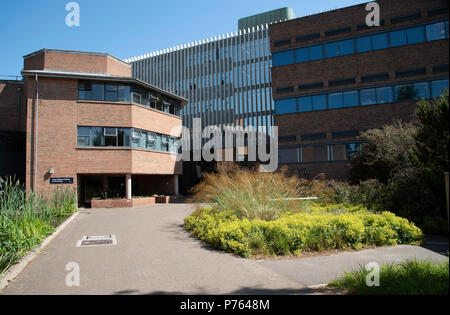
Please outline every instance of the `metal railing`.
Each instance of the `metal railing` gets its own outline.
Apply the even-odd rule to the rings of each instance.
[[[6,75],[0,74],[0,80],[11,80],[20,81],[22,80],[22,76],[10,75]]]

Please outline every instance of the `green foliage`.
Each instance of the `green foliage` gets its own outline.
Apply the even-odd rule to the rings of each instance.
[[[363,147],[360,155],[353,158],[351,173],[353,183],[361,185],[355,191],[354,199],[350,202],[360,202],[371,209],[380,210],[388,210],[413,221],[423,228],[426,233],[448,234],[448,224],[444,222],[447,217],[444,176],[443,172],[448,172],[449,116],[449,96],[448,91],[439,98],[429,101],[422,100],[418,102],[416,112],[417,124],[408,124],[397,122],[391,126],[386,126],[380,130],[369,130],[362,135],[369,141]]]
[[[0,179],[0,274],[2,273],[30,250],[37,246],[50,234],[54,231],[54,223],[61,221],[62,218],[69,216],[76,211],[75,196],[75,191],[61,188],[56,190],[48,196],[39,195],[32,192],[26,192],[21,184],[12,178]]]
[[[448,91],[439,98],[429,102],[423,100],[418,102],[416,113],[419,124],[415,137],[417,148],[416,154],[417,158],[416,165],[424,170],[436,175],[442,178],[442,172],[449,172],[449,166],[449,96]]]
[[[335,280],[330,283],[331,287],[339,288],[344,290],[351,294],[364,295],[449,295],[449,260],[435,264],[429,261],[419,261],[415,260],[408,260],[398,265],[383,265],[380,269],[380,286],[367,287],[366,282],[366,277],[370,271],[366,271],[363,266],[357,271],[344,273],[344,276]]]
[[[236,216],[252,219],[256,218],[266,220],[271,220],[279,218],[282,213],[289,210],[293,210],[298,206],[297,202],[287,199],[291,198],[300,197],[299,184],[299,180],[295,177],[290,177],[286,175],[285,171],[274,173],[261,173],[256,170],[242,170],[235,166],[229,170],[219,169],[217,173],[204,174],[203,181],[192,189],[194,201],[205,202],[213,206],[215,209],[223,211],[232,211]]]
[[[245,257],[260,256],[297,255],[305,251],[315,251],[352,248],[357,249],[374,245],[381,246],[403,244],[419,244],[422,239],[422,232],[413,224],[388,212],[378,214],[370,213],[365,208],[340,204],[342,205],[330,205],[319,210],[320,206],[314,205],[309,207],[309,213],[285,213],[276,220],[270,221],[255,219],[240,218],[231,211],[220,211],[209,208],[200,209],[185,219],[185,228],[195,236],[203,240],[216,248]]]

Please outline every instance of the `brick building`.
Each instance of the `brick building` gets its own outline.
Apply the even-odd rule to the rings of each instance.
[[[313,177],[322,171],[335,178],[346,178],[348,174],[349,160],[364,141],[359,135],[366,129],[379,128],[398,119],[406,121],[414,120],[416,99],[438,97],[448,86],[449,33],[448,22],[448,0],[380,0],[381,26],[368,27],[365,21],[369,12],[365,10],[366,4],[358,5],[270,25],[269,30],[273,62],[272,75],[273,93],[276,105],[275,125],[279,127],[279,147],[280,163],[288,165],[289,169],[301,176]]]
[[[61,186],[78,188],[79,204],[89,204],[90,200],[98,198],[122,198],[129,201],[134,196],[149,196],[153,194],[178,195],[178,176],[182,174],[182,165],[173,158],[178,151],[177,141],[181,135],[181,130],[175,128],[181,126],[180,110],[188,100],[131,77],[131,66],[119,59],[107,54],[43,49],[24,57],[23,82],[10,82],[0,85],[0,97],[6,93],[13,95],[16,88],[21,87],[23,91],[19,103],[21,111],[13,115],[5,115],[9,120],[5,129],[12,131],[16,130],[26,132],[26,145],[25,182],[27,188],[39,192],[47,192]],[[0,98],[0,109],[14,111],[18,106],[11,95],[8,102]]]

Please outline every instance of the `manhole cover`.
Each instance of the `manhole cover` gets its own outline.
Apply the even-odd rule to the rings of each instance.
[[[85,236],[80,240],[77,243],[76,247],[91,246],[89,247],[96,246],[100,246],[115,245],[117,244],[117,240],[115,235],[111,234],[110,235],[96,236]]]

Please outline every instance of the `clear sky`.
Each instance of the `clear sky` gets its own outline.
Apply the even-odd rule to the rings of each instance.
[[[127,0],[75,0],[80,5],[80,27],[66,27],[66,16],[69,12],[65,10],[66,4],[72,0],[2,0],[0,6],[0,30],[1,38],[0,59],[0,75],[19,75],[23,65],[23,56],[30,53],[44,48],[106,52],[121,58],[131,57],[221,34],[230,33],[237,30],[237,19],[248,16],[283,7],[292,7],[297,17],[348,6],[369,1],[353,0]]]

